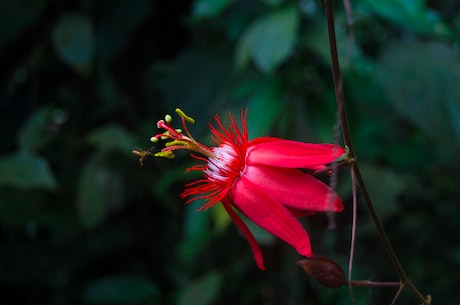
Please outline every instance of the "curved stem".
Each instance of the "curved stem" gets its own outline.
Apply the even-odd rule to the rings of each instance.
[[[391,301],[390,305],[394,305],[399,297],[404,287],[405,286],[401,284],[398,290],[393,298],[392,303]]]
[[[337,50],[336,39],[334,25],[334,15],[331,0],[324,0],[330,49],[332,72],[333,79],[339,115],[343,133],[344,142],[348,147],[350,160],[355,160],[355,155],[350,133],[347,116],[343,91],[342,79],[340,71]],[[419,300],[428,305],[431,303],[431,296],[429,295],[425,298],[422,294],[409,279],[404,270],[397,256],[394,251],[385,231],[377,214],[371,199],[369,195],[357,162],[352,163],[352,167],[364,198],[365,202],[376,227],[385,249],[399,277],[402,286],[408,286],[414,293]]]
[[[330,0],[324,0],[326,13],[327,24],[330,49],[332,72],[334,86],[338,109],[339,116],[342,129],[343,133],[344,143],[348,146],[349,150],[349,154],[350,158],[354,158],[354,151],[351,138],[351,134],[349,128],[343,92],[342,79],[340,71],[338,58],[334,24],[334,18],[332,5]]]
[[[379,282],[364,280],[351,280],[349,282],[351,286],[364,287],[394,287],[401,286],[401,282]]]
[[[357,217],[357,201],[356,186],[355,175],[353,169],[354,168],[350,168],[350,172],[352,188],[352,195],[353,200],[352,207],[352,222],[351,241],[349,258],[348,271],[348,275],[349,291],[352,302],[354,305],[356,304],[353,292],[352,285],[353,287],[352,274],[353,262],[355,246],[356,231]]]

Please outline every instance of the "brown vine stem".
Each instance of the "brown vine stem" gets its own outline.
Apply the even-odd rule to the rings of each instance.
[[[401,286],[401,283],[399,282],[377,282],[365,280],[351,280],[350,283],[352,286],[365,287],[397,287]]]
[[[349,150],[349,160],[353,161],[351,165],[359,185],[367,207],[379,234],[385,249],[397,273],[400,280],[401,287],[407,286],[412,290],[415,295],[424,305],[431,305],[431,295],[425,297],[410,280],[400,262],[397,256],[376,212],[371,199],[368,193],[366,185],[360,171],[352,143],[348,122],[343,91],[343,86],[338,57],[337,50],[333,8],[331,0],[324,0],[330,50],[332,73],[334,86],[340,121],[343,133],[344,142]]]

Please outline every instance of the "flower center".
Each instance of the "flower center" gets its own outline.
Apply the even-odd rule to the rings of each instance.
[[[242,169],[241,166],[242,165],[238,154],[231,144],[228,143],[224,143],[217,147],[213,151],[214,157],[210,157],[208,160],[207,167],[204,171],[206,177],[212,181],[217,182],[221,182],[225,183],[232,182],[239,176]]]

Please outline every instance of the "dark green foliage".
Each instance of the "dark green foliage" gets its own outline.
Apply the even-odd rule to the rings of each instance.
[[[184,184],[200,176],[183,172],[193,161],[180,152],[174,160],[147,158],[141,168],[131,149],[149,149],[149,138],[156,133],[155,121],[179,106],[198,121],[189,127],[196,138],[210,144],[208,124],[215,114],[249,108],[249,136],[272,135],[309,142],[341,141],[334,130],[336,112],[323,7],[321,1],[271,0],[198,0],[182,1],[136,0],[97,1],[3,0],[0,5],[0,258],[0,304],[94,305],[111,304],[248,304],[351,304],[348,288],[327,289],[314,282],[295,264],[300,258],[293,249],[251,226],[266,255],[267,272],[258,271],[249,247],[219,205],[198,213],[199,203],[186,206],[180,196]],[[347,29],[347,17],[341,2],[336,3],[336,29],[353,141],[369,190],[395,249],[413,282],[425,293],[431,293],[436,304],[459,304],[460,237],[460,178],[460,53],[460,6],[457,1],[353,0],[353,36]],[[346,204],[345,212],[336,216],[337,229],[329,232],[325,215],[315,215],[305,220],[316,254],[333,258],[346,270],[350,239],[351,209],[351,186],[347,168],[340,171],[338,189]],[[397,280],[364,206],[360,202],[353,278],[381,281]],[[389,304],[396,290],[390,288],[354,288],[356,304]],[[405,292],[398,304],[415,304],[413,294]]]

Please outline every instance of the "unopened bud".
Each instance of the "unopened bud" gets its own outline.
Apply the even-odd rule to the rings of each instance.
[[[324,257],[314,257],[298,261],[298,265],[302,267],[310,276],[322,285],[329,288],[338,288],[346,284],[345,274],[343,270],[340,265],[331,259]]]

